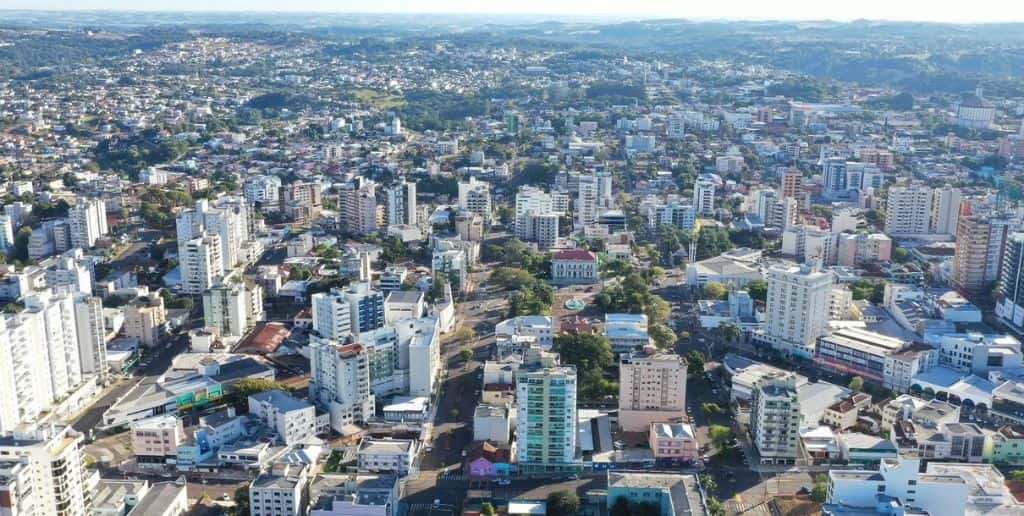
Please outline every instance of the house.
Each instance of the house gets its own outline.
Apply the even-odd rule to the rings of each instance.
[[[648,439],[649,445],[656,459],[664,459],[688,462],[695,462],[699,457],[699,447],[694,429],[691,425],[683,423],[651,423]]]
[[[508,477],[510,473],[510,467],[512,456],[510,448],[502,448],[488,442],[483,442],[467,454],[466,467],[471,478],[489,478]]]
[[[846,430],[857,425],[859,412],[869,406],[871,402],[871,396],[865,393],[858,392],[835,403],[827,408],[823,414],[822,419],[822,423],[841,431]]]
[[[581,249],[572,249],[556,253],[552,259],[552,276],[551,283],[558,285],[585,284],[597,283],[598,279],[598,269],[599,261],[597,255],[589,250]]]

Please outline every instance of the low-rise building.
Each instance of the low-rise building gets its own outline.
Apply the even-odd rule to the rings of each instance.
[[[598,279],[598,258],[596,254],[588,250],[582,249],[560,251],[552,257],[552,283],[557,285],[584,284],[596,283]]]
[[[415,456],[416,444],[414,440],[388,439],[364,439],[360,444],[358,452],[358,466],[361,471],[382,472],[389,472],[401,475],[407,474]]]
[[[161,467],[174,463],[177,456],[177,448],[186,438],[181,420],[175,414],[156,416],[133,422],[130,429],[130,435],[132,451],[139,466],[148,466]]]
[[[303,493],[308,483],[309,466],[304,464],[275,464],[270,470],[262,473],[249,484],[250,508],[250,515],[255,516],[299,516],[305,513],[306,508]]]
[[[473,441],[487,441],[498,444],[508,444],[510,440],[510,432],[512,425],[511,412],[508,407],[504,407],[481,404],[475,408],[473,420]]]
[[[651,423],[647,442],[655,458],[687,462],[695,462],[699,457],[699,447],[695,432],[691,425],[683,423]]]
[[[275,389],[250,395],[248,399],[248,406],[250,415],[261,420],[277,434],[278,438],[283,444],[290,446],[306,442],[316,435],[316,411],[314,406],[307,401],[298,399],[279,389]]]
[[[651,343],[648,333],[648,320],[646,315],[642,314],[616,313],[605,314],[605,327],[604,332],[605,336],[610,342],[612,351],[616,353],[625,353],[643,348]]]

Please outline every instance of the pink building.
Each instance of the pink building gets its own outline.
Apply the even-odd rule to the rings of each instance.
[[[650,427],[649,440],[649,445],[655,457],[659,459],[671,459],[690,462],[695,461],[699,458],[699,447],[694,430],[691,425],[680,423],[652,423]]]

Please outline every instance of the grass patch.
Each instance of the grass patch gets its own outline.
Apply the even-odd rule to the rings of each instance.
[[[352,91],[353,97],[358,101],[380,110],[386,110],[399,108],[405,105],[406,101],[402,96],[395,95],[371,89],[361,88]]]

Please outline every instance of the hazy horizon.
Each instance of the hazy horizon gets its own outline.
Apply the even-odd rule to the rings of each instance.
[[[712,4],[661,0],[638,0],[628,3],[604,0],[522,0],[508,4],[494,2],[482,5],[478,2],[463,0],[436,0],[429,3],[405,0],[386,0],[370,3],[347,0],[295,0],[284,3],[277,0],[223,0],[214,4],[197,0],[157,1],[146,3],[141,9],[138,1],[129,0],[8,0],[0,11],[96,11],[173,13],[177,12],[324,13],[374,15],[464,15],[601,18],[626,19],[674,18],[698,20],[802,21],[834,21],[843,22],[857,20],[957,23],[991,23],[1024,21],[1024,2],[1009,0],[979,0],[972,2],[945,0],[864,0],[858,4],[798,1],[721,0]]]

